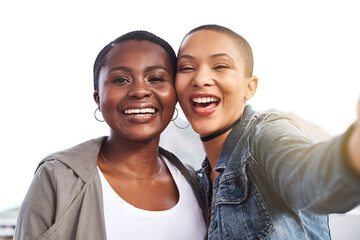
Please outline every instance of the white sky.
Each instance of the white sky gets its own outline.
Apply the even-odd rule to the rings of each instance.
[[[106,126],[95,121],[92,114],[96,107],[92,97],[93,90],[92,69],[93,61],[103,46],[120,35],[133,30],[148,30],[166,39],[176,51],[183,36],[191,29],[202,24],[215,23],[229,27],[246,38],[252,46],[255,58],[254,75],[259,77],[258,92],[250,103],[258,110],[262,111],[274,108],[284,111],[290,111],[322,127],[331,134],[340,134],[355,120],[356,104],[360,91],[360,16],[357,1],[317,1],[311,0],[293,1],[254,1],[207,0],[155,1],[56,1],[23,1],[1,1],[0,6],[0,48],[1,88],[0,98],[2,105],[0,121],[1,144],[0,191],[0,211],[20,204],[28,188],[38,162],[49,153],[69,147],[94,137],[109,134]]]

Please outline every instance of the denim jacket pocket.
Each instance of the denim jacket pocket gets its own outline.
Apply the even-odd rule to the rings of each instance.
[[[248,181],[247,176],[243,174],[241,169],[237,171],[232,173],[226,173],[220,178],[219,183],[217,187],[216,202],[214,202],[215,205],[223,203],[226,204],[239,204],[245,200],[248,194]]]
[[[215,215],[222,229],[221,234],[225,236],[228,239],[265,239],[274,228],[270,214],[265,202],[255,182],[250,179],[249,180],[244,167],[243,170],[224,176],[223,180],[219,182],[215,203]]]

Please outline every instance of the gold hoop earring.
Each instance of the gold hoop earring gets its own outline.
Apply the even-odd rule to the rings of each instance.
[[[187,123],[189,124],[185,127],[181,127],[176,124],[175,120],[176,120],[178,116],[178,112],[177,108],[175,108],[176,112],[176,114],[175,118],[174,118],[171,120],[176,127],[180,129],[185,129],[191,124]]]
[[[97,115],[97,111],[101,112],[99,108],[99,106],[96,110],[95,108],[94,115],[95,119],[99,122],[105,122],[104,118],[103,120],[98,119],[96,113]]]

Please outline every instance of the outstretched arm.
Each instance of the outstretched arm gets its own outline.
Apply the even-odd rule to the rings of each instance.
[[[355,170],[360,174],[360,100],[359,98],[357,109],[357,113],[358,117],[356,122],[355,125],[354,130],[349,139],[348,150],[348,154],[351,162]]]
[[[322,214],[347,212],[359,204],[360,198],[360,99],[358,108],[359,116],[355,124],[343,134],[322,142],[315,144],[304,136],[293,120],[288,119],[284,116],[275,114],[267,115],[265,119],[253,128],[255,132],[251,135],[250,143],[251,155],[253,158],[265,172],[265,175],[274,189],[283,199],[289,206],[295,209],[304,209]]]

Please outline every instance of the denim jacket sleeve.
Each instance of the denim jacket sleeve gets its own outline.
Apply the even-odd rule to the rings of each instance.
[[[348,211],[357,206],[360,201],[360,176],[352,171],[349,167],[347,161],[347,156],[343,151],[347,138],[348,134],[344,134],[324,142],[315,144],[310,140],[304,136],[302,132],[292,120],[279,115],[269,114],[261,118],[252,129],[253,133],[249,135],[249,144],[251,155],[257,162],[264,171],[268,180],[273,187],[282,197],[288,206],[297,209],[304,209],[319,213],[340,213]]]

